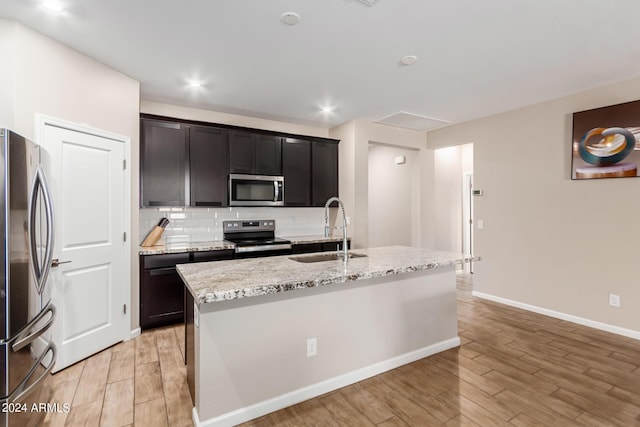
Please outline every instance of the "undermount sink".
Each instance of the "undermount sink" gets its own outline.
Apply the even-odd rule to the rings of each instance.
[[[332,253],[324,253],[320,254],[300,256],[293,256],[288,258],[291,260],[304,263],[312,263],[328,261],[343,260],[342,254]],[[347,258],[355,258],[366,257],[367,255],[363,254],[353,253],[349,253]]]

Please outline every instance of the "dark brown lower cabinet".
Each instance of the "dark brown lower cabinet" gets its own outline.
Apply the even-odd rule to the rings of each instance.
[[[174,266],[158,269],[144,270],[143,275],[143,289],[141,293],[141,317],[140,321],[142,329],[166,325],[183,321],[183,293],[180,284],[180,279]]]
[[[140,286],[140,328],[145,329],[184,322],[184,285],[176,270],[176,265],[193,262],[202,262],[233,259],[234,250],[220,250],[199,252],[140,256],[141,271]]]

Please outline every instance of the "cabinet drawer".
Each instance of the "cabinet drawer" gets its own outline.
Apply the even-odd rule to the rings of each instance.
[[[168,267],[175,267],[176,264],[189,263],[189,253],[179,253],[177,254],[147,255],[143,256],[143,269],[163,268]]]
[[[193,252],[193,262],[203,262],[223,260],[229,260],[233,258],[234,252],[233,250],[218,250],[214,251]]]

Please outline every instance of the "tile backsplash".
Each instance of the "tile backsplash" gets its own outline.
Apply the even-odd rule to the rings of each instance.
[[[293,236],[322,235],[324,231],[324,208],[266,208],[200,208],[178,207],[167,207],[163,208],[140,208],[140,229],[139,242],[142,242],[149,232],[164,216],[171,220],[164,233],[164,239],[167,244],[178,243],[218,241],[223,240],[222,222],[226,220],[245,219],[276,219],[276,236]]]

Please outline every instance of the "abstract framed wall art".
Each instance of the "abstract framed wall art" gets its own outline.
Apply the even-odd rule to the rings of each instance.
[[[574,113],[573,117],[572,164],[572,173],[571,178],[575,180],[640,176],[640,100]]]

